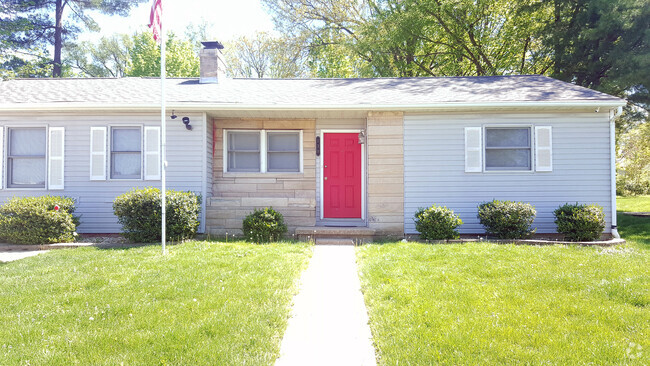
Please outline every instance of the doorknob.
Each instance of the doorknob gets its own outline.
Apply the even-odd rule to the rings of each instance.
[[[324,165],[324,168],[327,168],[327,165]]]
[[[324,176],[324,180],[327,180],[329,178],[325,177]]]

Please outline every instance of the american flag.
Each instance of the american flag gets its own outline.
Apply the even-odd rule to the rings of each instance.
[[[162,14],[162,0],[154,0],[151,9],[150,18],[150,22],[149,26],[152,30],[154,39],[159,43],[161,42],[161,36],[162,24],[161,20]]]

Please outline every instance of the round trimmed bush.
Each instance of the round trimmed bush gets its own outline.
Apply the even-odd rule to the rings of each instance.
[[[280,240],[287,231],[287,227],[284,222],[283,215],[275,210],[271,207],[260,209],[255,209],[254,212],[245,217],[242,224],[242,230],[246,240],[257,243],[263,243]]]
[[[74,199],[60,196],[40,196],[38,197],[13,197],[0,207],[0,240],[15,244],[48,244],[75,241],[76,228],[79,223],[79,218],[73,215],[76,208]]]
[[[492,200],[494,201],[482,203],[478,206],[478,216],[480,223],[484,226],[487,233],[495,236],[500,239],[519,239],[529,237],[535,233],[536,229],[531,229],[531,225],[536,217],[536,212],[535,207],[528,203],[508,201]]]
[[[557,231],[564,235],[565,239],[572,241],[593,241],[599,239],[605,227],[605,215],[601,206],[594,204],[568,204],[568,203],[554,210],[555,222],[557,226]]]
[[[133,242],[156,242],[161,241],[161,227],[162,219],[161,214],[162,202],[161,191],[157,188],[150,187],[141,189],[134,189],[119,196],[113,201],[113,211],[122,227],[122,232],[125,238]],[[181,240],[193,238],[199,225],[199,215],[201,208],[201,196],[192,192],[166,190],[166,236],[173,240]]]
[[[443,206],[432,205],[430,208],[420,208],[416,211],[414,220],[416,229],[420,234],[420,238],[427,240],[438,240],[455,239],[459,238],[459,233],[455,229],[463,223],[459,216],[455,214],[451,209]]]

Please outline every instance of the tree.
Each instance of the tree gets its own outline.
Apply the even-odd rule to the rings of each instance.
[[[30,54],[36,50],[46,52],[49,46],[53,46],[52,77],[62,77],[62,65],[61,54],[65,41],[72,41],[80,30],[80,25],[92,31],[100,30],[97,24],[88,13],[88,11],[98,11],[104,14],[126,16],[131,7],[147,0],[32,0],[28,1],[18,0],[4,0],[0,5],[3,16],[0,20],[0,43],[4,52],[11,50],[25,51]]]
[[[645,122],[640,124],[637,128],[631,130],[625,133],[621,136],[620,148],[618,149],[617,176],[617,190],[619,194],[627,195],[650,194],[650,118],[647,118]]]
[[[275,38],[264,32],[257,32],[253,38],[241,37],[234,41],[226,44],[224,50],[224,55],[226,59],[227,72],[233,77],[240,77],[249,78],[253,77],[260,78],[268,77],[275,78],[290,78],[304,76],[307,70],[304,50],[299,39]]]
[[[554,0],[543,4],[552,10],[553,16],[547,20],[543,33],[545,37],[544,42],[552,51],[553,59],[553,77],[580,85],[626,98],[647,110],[650,103],[650,95],[647,90],[650,85],[650,9],[646,0]]]
[[[551,65],[551,60],[543,49],[537,33],[539,14],[534,17],[522,17],[522,8],[535,0],[521,0],[515,3],[505,0],[370,0],[361,2],[352,0],[264,0],[272,11],[277,25],[287,34],[306,33],[310,43],[311,53],[316,59],[312,62],[317,65],[324,59],[326,64],[349,64],[358,76],[435,76],[458,75],[497,75],[517,73],[545,73]],[[540,8],[538,12],[548,11]]]
[[[97,43],[86,41],[68,46],[66,55],[67,63],[73,68],[79,70],[83,76],[96,77],[120,77],[124,76],[130,60],[129,49],[134,45],[131,36],[124,34],[116,34],[109,37],[102,37]]]
[[[128,52],[130,56],[130,61],[129,65],[125,71],[125,76],[147,76],[160,77],[160,48],[153,38],[151,32],[143,32],[132,35],[132,44]],[[200,70],[199,58],[194,51],[191,41],[178,39],[173,33],[168,33],[166,39],[166,75],[170,77],[198,77]]]

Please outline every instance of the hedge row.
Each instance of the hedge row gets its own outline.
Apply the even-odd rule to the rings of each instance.
[[[479,204],[477,217],[487,233],[501,239],[521,239],[528,238],[536,232],[531,226],[536,216],[536,209],[529,203],[494,200]],[[563,234],[566,239],[572,241],[591,241],[599,239],[605,227],[605,217],[602,207],[594,204],[589,205],[576,203],[563,205],[554,211],[555,221],[558,233]],[[448,208],[433,205],[428,208],[421,208],[416,211],[414,220],[416,228],[420,234],[422,239],[429,240],[441,240],[458,238],[459,234],[456,228],[462,224],[462,220]]]

